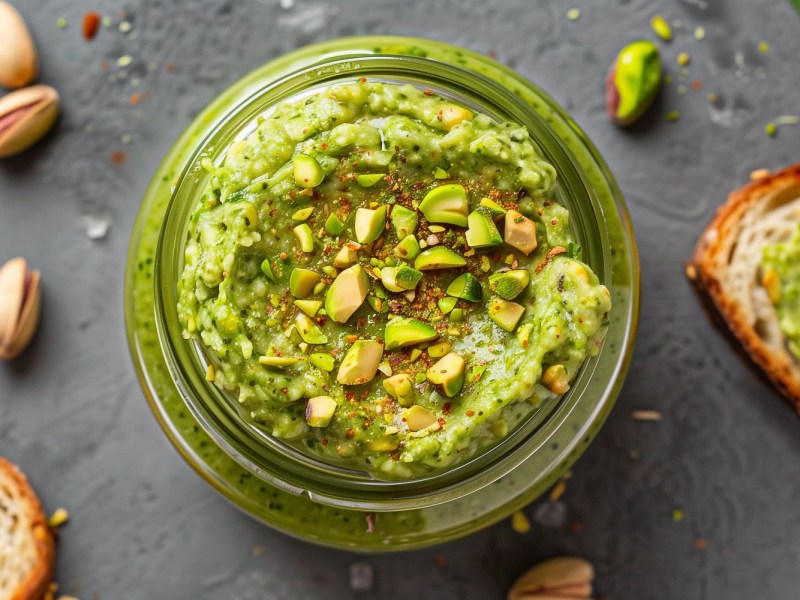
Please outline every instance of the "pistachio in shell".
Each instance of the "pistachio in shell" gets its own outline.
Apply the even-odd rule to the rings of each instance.
[[[662,71],[660,55],[658,49],[652,41],[641,40],[631,43],[623,48],[610,68],[606,80],[606,104],[608,113],[613,122],[620,126],[627,126],[639,119],[653,103],[660,89]]]
[[[58,117],[60,101],[58,92],[52,87],[40,84],[12,92],[0,98],[0,158],[5,158],[18,154],[32,145],[43,137],[52,127]]]
[[[0,360],[11,360],[20,354],[29,343],[35,333],[39,318],[41,305],[40,276],[39,271],[31,271],[23,258],[14,258],[0,268]]]
[[[36,79],[38,72],[38,62],[36,50],[32,37],[24,20],[16,9],[7,2],[0,0],[0,85],[9,88],[18,88],[29,84]]]
[[[594,568],[588,561],[575,557],[558,557],[543,562],[535,566],[522,575],[513,585],[508,595],[508,600],[545,600],[553,598],[575,599],[584,598],[590,598],[592,593],[592,581],[594,577]]]

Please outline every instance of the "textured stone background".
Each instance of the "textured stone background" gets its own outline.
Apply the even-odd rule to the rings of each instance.
[[[537,560],[564,553],[586,556],[598,567],[597,590],[609,598],[796,599],[800,593],[800,418],[742,362],[704,316],[681,273],[695,239],[727,191],[743,183],[754,168],[776,168],[800,159],[800,127],[782,127],[775,138],[765,136],[763,125],[779,115],[800,112],[799,17],[785,0],[602,0],[573,2],[458,0],[419,1],[205,0],[201,1],[17,0],[41,49],[42,79],[62,91],[64,112],[55,134],[24,156],[0,163],[0,261],[22,254],[44,273],[44,313],[37,339],[19,360],[0,366],[0,452],[26,469],[50,511],[63,504],[73,517],[60,536],[57,576],[64,592],[86,599],[273,598],[277,600],[362,598],[502,598],[513,579]],[[411,34],[450,41],[497,57],[544,87],[572,113],[605,155],[628,200],[641,250],[643,281],[642,323],[631,375],[610,421],[576,467],[558,504],[540,502],[526,509],[533,525],[529,534],[517,534],[506,522],[461,541],[430,550],[394,556],[366,557],[309,546],[260,526],[214,493],[184,464],[157,427],[135,383],[123,336],[122,277],[129,232],[146,182],[174,138],[203,106],[234,80],[272,57],[318,39],[365,33]],[[656,12],[685,23],[672,43],[661,43],[668,70],[676,77],[645,121],[627,132],[616,130],[604,116],[602,81],[609,63],[624,41],[652,36],[647,21]],[[91,8],[113,17],[113,24],[89,44],[80,37],[80,17]],[[347,570],[353,562],[366,562],[376,570],[373,593],[351,593]],[[630,411],[643,408],[662,411],[660,423],[635,422]],[[690,74],[680,83],[675,58],[682,50],[691,53]],[[111,222],[105,239],[88,239],[87,223]],[[126,35],[118,30],[121,6],[133,28]],[[664,115],[673,108],[682,114],[678,123],[667,123]],[[110,154],[125,151],[125,164],[112,165]],[[704,90],[677,91],[697,78]],[[576,22],[565,17],[573,5],[583,12]],[[706,40],[694,40],[694,27],[705,26]],[[126,54],[134,60],[121,70],[116,60]],[[147,91],[141,102],[132,107],[130,95]],[[705,100],[710,90],[720,95],[716,105]],[[672,520],[675,508],[685,513],[682,522]],[[759,41],[769,42],[768,53],[757,51]]]

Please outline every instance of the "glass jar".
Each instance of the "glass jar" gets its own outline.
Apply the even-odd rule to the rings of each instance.
[[[193,468],[227,498],[254,517],[289,534],[328,545],[373,551],[416,548],[457,538],[502,519],[540,495],[576,460],[602,425],[617,396],[629,363],[638,315],[638,262],[631,226],[619,191],[597,151],[564,111],[535,86],[489,58],[440,42],[400,37],[364,37],[329,41],[300,49],[263,66],[226,90],[189,126],[164,159],[146,192],[132,235],[126,278],[126,327],[135,367],[149,404],[168,437]],[[205,181],[200,159],[218,157],[270,106],[333,84],[360,79],[406,82],[438,92],[490,116],[523,124],[559,174],[554,196],[570,210],[572,234],[583,248],[583,257],[613,294],[607,335],[600,353],[588,359],[566,395],[545,402],[519,427],[496,446],[460,466],[408,481],[380,481],[364,474],[321,463],[279,442],[260,436],[218,397],[220,391],[205,381],[202,361],[193,344],[181,338],[176,309],[176,282],[180,272],[188,218]]]

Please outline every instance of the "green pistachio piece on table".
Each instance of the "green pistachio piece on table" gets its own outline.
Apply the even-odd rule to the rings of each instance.
[[[651,41],[641,40],[627,45],[621,50],[609,71],[606,81],[606,105],[610,117],[617,125],[626,126],[640,118],[653,102],[658,93],[661,83],[661,62],[658,48]]]

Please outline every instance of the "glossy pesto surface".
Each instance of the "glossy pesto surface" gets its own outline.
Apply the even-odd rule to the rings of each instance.
[[[778,316],[780,329],[786,338],[789,349],[794,356],[800,359],[800,227],[790,239],[783,243],[768,245],[762,249],[762,265],[764,273],[763,283],[771,300],[775,306]]]
[[[570,234],[569,211],[551,195],[557,176],[524,127],[474,112],[428,89],[364,80],[331,87],[297,101],[284,102],[258,119],[250,133],[233,143],[217,163],[203,159],[209,177],[190,222],[184,269],[179,284],[179,313],[186,338],[196,338],[210,351],[214,383],[237,400],[244,415],[274,436],[294,441],[304,450],[386,477],[404,478],[464,461],[505,436],[547,398],[565,392],[587,356],[598,353],[610,303],[609,291],[580,259],[580,248]],[[488,277],[512,270],[526,277],[521,291],[505,295],[525,312],[515,325],[503,329],[490,318],[491,288]],[[330,313],[334,283],[353,262],[368,274],[367,300],[343,322]],[[367,371],[360,385],[341,385],[346,356],[357,340],[386,342],[379,371]],[[505,239],[467,241],[467,211],[503,231],[504,209],[521,222],[533,221],[537,230],[529,235],[535,251],[513,246],[516,221],[507,216]],[[451,351],[462,362],[456,394],[436,385],[437,361]],[[455,219],[435,213],[436,199],[452,190],[467,195],[462,214]],[[464,265],[428,270],[420,261],[432,249],[451,249]],[[416,284],[400,290],[381,273],[401,266],[421,268]],[[402,336],[426,327],[436,337],[394,348],[386,324],[393,323]],[[372,241],[359,238],[357,214],[375,210],[382,211]],[[407,399],[388,392],[392,374],[410,376],[414,389]],[[324,396],[335,411],[319,423],[313,417],[314,398]],[[424,251],[420,258],[395,250],[409,234]],[[292,291],[292,277],[311,274],[314,290]],[[455,291],[465,275],[478,284],[472,295]],[[561,386],[541,376],[548,367],[558,365]],[[302,163],[315,170],[313,185],[295,168]],[[342,265],[335,261],[344,246],[353,256]],[[305,227],[311,243],[304,247],[296,231]],[[264,364],[271,356],[298,362],[291,364]],[[412,214],[418,225],[408,227],[404,221]],[[489,200],[495,215],[480,204]],[[343,225],[332,232],[331,219]]]

